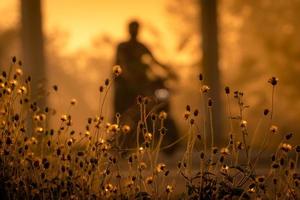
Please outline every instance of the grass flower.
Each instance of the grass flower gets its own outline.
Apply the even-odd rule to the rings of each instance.
[[[299,188],[300,182],[299,167],[300,145],[292,146],[293,133],[286,133],[277,147],[274,151],[270,160],[268,173],[257,171],[256,165],[265,149],[269,148],[267,134],[257,154],[250,152],[253,148],[252,143],[248,144],[245,135],[252,136],[252,131],[244,117],[243,110],[248,107],[244,102],[244,92],[236,91],[231,94],[229,87],[225,87],[225,94],[229,103],[232,94],[240,112],[236,117],[228,105],[230,127],[228,145],[223,148],[217,147],[208,135],[213,133],[212,129],[208,133],[207,121],[210,117],[214,99],[201,94],[203,98],[203,110],[192,109],[190,105],[186,106],[183,116],[189,128],[186,134],[174,142],[165,146],[162,142],[167,132],[166,120],[168,115],[164,110],[157,114],[151,109],[152,99],[145,96],[137,96],[137,104],[141,108],[140,119],[136,122],[137,126],[123,124],[121,114],[115,113],[115,122],[107,121],[107,117],[102,115],[105,98],[116,77],[122,75],[122,68],[118,66],[113,66],[114,79],[105,79],[103,85],[99,87],[100,95],[100,115],[87,118],[84,131],[73,130],[72,117],[68,112],[58,117],[58,128],[48,127],[47,119],[54,109],[49,106],[42,108],[30,96],[31,76],[24,77],[21,66],[16,57],[12,57],[12,63],[11,72],[3,71],[0,75],[0,156],[0,189],[3,199],[131,199],[173,199],[177,182],[182,182],[184,186],[181,198],[188,199],[276,199],[284,198],[297,200],[300,196]],[[186,149],[175,170],[173,168],[167,169],[166,164],[160,162],[160,150],[168,148],[186,138]],[[274,89],[278,82],[277,77],[272,77],[267,81],[273,86],[271,110],[265,108],[263,115],[271,118],[268,125],[273,124],[274,104]],[[126,148],[122,146],[124,142],[123,137],[130,137],[136,130],[136,147]],[[209,86],[203,84],[203,74],[199,75],[201,93],[206,93],[210,90]],[[270,133],[278,133],[278,126],[271,125],[269,129]],[[77,104],[76,99],[71,99],[69,108]],[[58,92],[58,85],[52,85],[52,92]],[[33,128],[26,126],[30,120],[33,120]],[[259,126],[255,131],[259,132]],[[120,131],[125,134],[118,134]]]
[[[113,68],[113,72],[115,76],[117,76],[121,75],[122,71],[122,69],[119,65],[115,65]]]

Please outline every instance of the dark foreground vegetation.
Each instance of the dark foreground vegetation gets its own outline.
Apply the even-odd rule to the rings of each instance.
[[[224,91],[227,101],[227,122],[229,126],[227,144],[222,147],[216,147],[215,142],[211,112],[214,106],[214,102],[209,96],[210,87],[204,84],[203,75],[199,75],[199,86],[203,101],[200,108],[193,108],[188,105],[182,119],[186,121],[188,129],[175,143],[162,146],[163,137],[169,133],[163,124],[169,114],[162,112],[156,113],[147,107],[152,98],[139,96],[136,101],[140,108],[140,119],[137,123],[137,127],[131,127],[127,124],[122,124],[120,114],[116,114],[114,120],[110,122],[102,112],[107,95],[115,78],[122,74],[122,70],[118,65],[113,68],[114,75],[112,79],[107,79],[99,88],[99,112],[98,116],[88,118],[84,131],[74,130],[70,111],[77,103],[75,99],[70,100],[70,106],[66,109],[66,113],[61,115],[56,127],[50,127],[46,124],[55,112],[51,106],[39,105],[39,99],[33,96],[31,89],[31,83],[33,78],[23,75],[22,66],[14,57],[8,71],[1,72],[0,81],[0,185],[1,199],[300,199],[300,178],[298,160],[300,153],[300,146],[292,145],[293,133],[281,133],[273,120],[274,112],[274,93],[279,80],[274,77],[270,78],[266,84],[270,84],[272,104],[262,111],[262,117],[254,131],[249,131],[247,121],[244,117],[244,112],[248,107],[244,102],[244,94],[240,91],[232,92],[228,86]],[[161,151],[183,141],[185,142],[185,149],[177,166],[168,166],[159,159]],[[257,166],[266,149],[270,149],[270,141],[274,137],[280,137],[281,141],[274,149],[269,161],[267,170],[260,172]],[[136,144],[134,149],[123,148],[120,139],[128,134],[136,134]],[[252,148],[255,137],[261,137],[261,142],[256,149]],[[184,192],[178,192],[178,181],[184,182]],[[54,85],[51,92],[58,92],[58,86]],[[261,123],[266,123],[268,128],[262,128]],[[237,108],[238,115],[232,111]],[[234,102],[235,109],[231,108]]]

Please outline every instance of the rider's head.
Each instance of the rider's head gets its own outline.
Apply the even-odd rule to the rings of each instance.
[[[136,21],[131,21],[129,24],[129,32],[131,39],[136,39],[138,34],[139,28],[139,23]]]

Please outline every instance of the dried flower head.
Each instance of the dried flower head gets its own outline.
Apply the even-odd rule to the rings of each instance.
[[[289,133],[285,135],[285,139],[288,140],[290,140],[292,138],[293,134],[294,133]]]
[[[173,192],[173,187],[171,185],[167,185],[166,187],[166,191],[168,194]]]
[[[77,104],[77,100],[73,98],[72,100],[71,98],[70,104],[74,106],[75,105]]]
[[[142,154],[144,153],[144,148],[143,147],[139,147],[139,153]]]
[[[153,182],[153,178],[154,177],[150,176],[146,178],[146,183],[148,184],[152,184]]]
[[[224,149],[223,147],[220,151],[221,154],[224,155],[229,155],[230,153],[229,149],[226,147]]]
[[[217,154],[218,150],[218,147],[213,147],[212,150],[213,154]]]
[[[208,98],[208,107],[212,107],[212,99],[210,98]]]
[[[200,73],[198,79],[199,77],[200,82],[201,81],[203,80],[203,76],[202,73]]]
[[[247,121],[246,120],[242,120],[240,124],[240,127],[245,128],[247,127]]]
[[[265,116],[268,115],[269,111],[270,113],[269,109],[264,109],[264,112],[263,112]]]
[[[109,126],[108,131],[110,133],[117,133],[120,129],[118,124],[113,124]]]
[[[37,139],[35,137],[31,137],[30,139],[30,143],[33,144],[37,144]]]
[[[167,113],[165,111],[161,111],[159,114],[159,119],[164,120],[167,118]]]
[[[54,91],[58,91],[58,86],[56,85],[54,85],[52,86]]]
[[[60,119],[62,120],[60,121],[64,121],[63,122],[68,120],[68,115],[64,114],[63,114]]]
[[[36,133],[40,133],[39,134],[44,132],[44,128],[42,127],[36,127],[35,130]]]
[[[184,119],[187,120],[190,116],[191,115],[190,111],[185,111],[184,115]]]
[[[90,131],[86,130],[84,135],[86,136],[84,137],[90,137],[91,134]]]
[[[139,169],[141,170],[145,170],[147,168],[147,164],[144,162],[140,162],[139,165]]]
[[[163,172],[165,171],[166,167],[167,166],[163,163],[159,163],[156,168],[156,170],[158,173]]]
[[[203,85],[201,88],[201,92],[206,93],[210,90],[210,87],[207,85]]]
[[[270,132],[274,134],[277,133],[278,133],[278,127],[275,125],[271,125],[270,130]]]
[[[292,150],[292,145],[291,145],[287,143],[282,143],[280,148],[282,148],[280,149],[286,152],[288,152]]]
[[[223,173],[227,174],[229,171],[229,166],[225,165],[222,165],[220,171]]]
[[[257,181],[255,182],[263,183],[265,180],[265,176],[259,176],[258,177],[257,176],[255,180]]]
[[[271,77],[268,81],[268,83],[269,83],[274,86],[277,85],[277,84],[279,80],[279,79],[275,77]]]
[[[122,72],[122,68],[118,65],[114,65],[116,66],[113,66],[113,72],[115,76],[119,76]]]
[[[144,134],[144,137],[145,141],[152,141],[153,136],[152,135],[150,132],[148,132]]]
[[[295,151],[298,153],[300,153],[300,145],[298,145],[295,147]]]
[[[253,188],[249,188],[248,191],[248,193],[255,193],[256,191],[254,187]]]
[[[230,89],[227,85],[225,88],[225,93],[228,94],[230,93]]]
[[[126,134],[130,132],[131,129],[129,125],[123,125],[122,128],[122,132]]]
[[[159,129],[159,133],[162,135],[165,135],[167,133],[167,129],[164,127],[163,127]]]
[[[23,74],[23,72],[21,68],[17,68],[16,71],[16,75],[18,76],[22,76]]]

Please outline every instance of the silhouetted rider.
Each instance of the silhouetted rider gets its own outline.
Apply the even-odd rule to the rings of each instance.
[[[150,51],[145,45],[138,41],[139,25],[138,21],[133,21],[129,23],[128,29],[130,37],[128,41],[123,42],[118,45],[116,55],[116,59],[115,64],[122,66],[122,75],[116,79],[115,90],[115,97],[114,101],[115,111],[121,113],[122,117],[127,119],[125,121],[131,120],[131,124],[137,122],[138,118],[138,108],[136,105],[136,98],[138,95],[149,96],[154,96],[155,86],[154,82],[148,78],[147,73],[150,69],[150,64],[156,64],[162,67],[170,76],[174,75],[168,67],[162,64],[155,59],[153,55]],[[173,135],[177,135],[177,131],[174,122],[169,119],[172,123],[171,128],[169,125],[169,129],[172,129]],[[165,105],[163,109],[167,112],[169,105]],[[173,138],[176,139],[176,136]],[[163,81],[161,84],[163,85]]]

